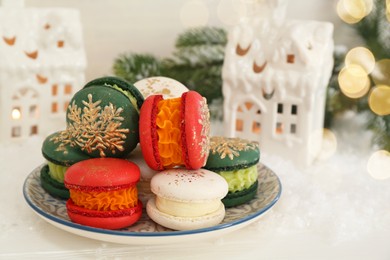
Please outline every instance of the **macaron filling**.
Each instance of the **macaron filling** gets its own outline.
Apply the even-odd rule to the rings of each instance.
[[[157,106],[158,110],[156,117],[156,131],[158,136],[157,141],[158,148],[161,164],[165,168],[171,168],[175,166],[184,164],[182,152],[181,129],[182,120],[181,119],[181,98],[176,98],[172,99],[162,99],[158,102]]]
[[[49,173],[50,177],[59,182],[63,183],[64,181],[64,177],[65,173],[68,168],[68,167],[61,165],[56,164],[48,161],[47,163],[49,168]]]
[[[210,200],[199,202],[195,202],[171,200],[169,199],[157,196],[155,202],[157,209],[162,212],[168,214],[172,216],[189,217],[197,217],[206,215],[216,211],[220,208],[221,204],[221,199]]]
[[[122,93],[129,99],[133,106],[136,110],[139,115],[139,108],[138,106],[136,97],[129,91],[122,88],[121,88],[115,84],[114,85],[110,85],[106,83],[104,84],[109,87],[110,87],[119,91]]]
[[[138,200],[138,195],[136,186],[133,186],[126,189],[115,190],[105,191],[87,191],[75,189],[70,189],[70,198],[75,205],[86,209],[102,211],[120,210],[130,208],[137,206]]]
[[[257,181],[259,173],[258,173],[256,164],[248,168],[229,171],[225,171],[217,172],[227,181],[228,185],[228,189],[230,193],[240,191],[248,188],[251,186]]]

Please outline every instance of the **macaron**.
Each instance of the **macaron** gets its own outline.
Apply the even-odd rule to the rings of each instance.
[[[189,91],[189,89],[183,85],[183,84],[176,80],[168,77],[156,76],[158,77],[151,77],[140,80],[133,84],[142,94],[145,99],[151,95],[155,95],[160,94],[165,98],[176,98],[181,96],[185,92]]]
[[[130,226],[139,220],[142,214],[142,203],[138,198],[138,194],[136,185],[140,177],[139,167],[135,164],[124,159],[112,158],[95,158],[79,162],[69,167],[66,173],[64,181],[65,185],[70,191],[70,198],[66,203],[66,207],[69,218],[74,222],[82,225],[106,229],[118,229]]]
[[[239,138],[232,138],[217,136],[210,137],[210,153],[206,165],[203,167],[221,175],[227,182],[229,187],[229,191],[226,197],[222,199],[222,201],[226,207],[234,207],[246,203],[255,197],[257,193],[258,181],[258,175],[257,164],[260,159],[260,151],[257,142]]]
[[[144,100],[142,94],[131,84],[119,78],[113,77],[104,77],[90,81],[79,91],[71,98],[66,114],[67,128],[62,134],[64,139],[71,140],[71,145],[82,151],[91,157],[113,157],[124,158],[134,149],[139,142],[139,111]]]
[[[158,171],[156,171],[150,168],[146,163],[143,157],[140,145],[138,145],[132,152],[127,159],[132,162],[136,164],[137,164],[140,169],[140,180],[137,184],[139,198],[144,206],[146,206],[147,201],[153,197],[154,197],[154,195],[151,191],[150,186],[150,182],[152,178]]]
[[[190,230],[210,227],[219,224],[223,219],[225,215],[225,208],[221,200],[228,193],[228,185],[224,178],[213,172],[204,169],[194,170],[190,170],[182,168],[177,168],[159,172],[151,179],[151,190],[156,196],[147,202],[146,210],[149,217],[155,222],[165,227],[175,230]]]
[[[140,115],[140,143],[144,159],[150,168],[157,170],[161,170],[180,166],[184,166],[188,169],[198,169],[205,165],[209,151],[209,133],[210,129],[209,112],[206,100],[198,93],[194,91],[189,91],[184,93],[178,98],[164,99],[162,95],[153,95],[148,97],[141,108]]]
[[[43,166],[40,173],[40,177],[41,185],[50,195],[63,199],[69,199],[69,193],[68,189],[64,186],[64,175],[67,169],[72,165],[80,161],[85,160],[91,158],[85,154],[71,146],[66,140],[60,138],[60,132],[56,132],[46,137],[42,145],[41,151],[43,156],[47,161],[47,165]]]

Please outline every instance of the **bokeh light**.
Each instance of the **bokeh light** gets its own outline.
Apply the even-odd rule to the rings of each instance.
[[[375,67],[375,58],[371,51],[369,49],[362,47],[358,47],[351,49],[347,54],[345,58],[345,63],[347,67],[353,65],[357,65],[361,66],[365,70],[367,74],[371,73],[374,69]]]
[[[209,20],[209,16],[210,16],[208,7],[207,6],[203,1],[189,1],[184,4],[181,9],[180,14],[180,18],[183,25],[185,27],[190,28],[188,27],[193,27],[206,26]]]
[[[347,67],[345,67],[341,70],[338,76],[338,80],[340,88],[344,95],[351,98],[359,98],[363,96],[368,92],[370,85],[369,77],[365,70],[360,65],[352,64]]]
[[[390,22],[390,0],[386,0],[386,16],[388,21]]]
[[[390,178],[390,154],[388,151],[384,150],[379,150],[372,154],[368,161],[367,166],[368,173],[375,179],[382,180]]]
[[[336,153],[337,147],[337,140],[336,136],[332,131],[328,129],[324,129],[323,132],[322,147],[318,157],[319,160],[324,160],[328,159]]]
[[[390,87],[390,59],[382,59],[377,62],[373,71],[371,74],[373,80],[376,86],[377,85],[389,85]]]
[[[378,85],[371,90],[368,101],[370,109],[376,114],[381,116],[390,114],[390,87],[386,85]]]
[[[340,18],[345,22],[351,24],[357,23],[358,22],[370,13],[373,7],[373,0],[339,0],[337,4],[337,12]]]

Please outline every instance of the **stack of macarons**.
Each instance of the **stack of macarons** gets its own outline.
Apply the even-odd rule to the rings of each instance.
[[[158,224],[176,230],[184,230],[204,228],[216,225],[224,219],[226,207],[232,207],[248,202],[257,194],[258,176],[256,165],[259,161],[260,153],[257,143],[237,138],[214,137],[210,138],[210,125],[209,112],[206,100],[197,92],[188,90],[184,85],[172,79],[161,77],[148,78],[137,82],[133,85],[117,77],[104,77],[90,81],[72,97],[66,114],[67,128],[46,137],[42,147],[42,153],[49,163],[41,169],[41,185],[51,195],[67,200],[66,206],[69,217],[73,222],[98,228],[113,229],[123,228],[133,224],[140,219],[143,205],[149,217]]]
[[[218,136],[210,137],[210,153],[205,168],[220,174],[227,182],[229,187],[229,191],[226,197],[222,201],[226,207],[232,207],[240,205],[249,201],[254,198],[257,193],[258,181],[258,175],[257,164],[260,158],[260,151],[257,142],[247,140],[239,138],[230,138]]]

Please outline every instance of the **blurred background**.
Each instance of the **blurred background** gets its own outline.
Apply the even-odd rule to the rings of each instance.
[[[25,7],[61,7],[74,8],[80,10],[87,60],[86,81],[91,79],[112,73],[113,62],[118,55],[126,52],[143,53],[149,53],[161,57],[167,57],[172,53],[177,36],[189,27],[208,26],[220,27],[228,30],[236,22],[240,12],[239,8],[240,0],[170,0],[166,1],[140,0],[115,0],[111,1],[101,0],[25,0]],[[332,22],[335,27],[334,34],[335,44],[341,44],[350,48],[361,45],[361,41],[353,29],[339,18],[336,12],[337,1],[331,0],[295,0],[289,3],[287,11],[287,18],[300,19],[309,19]]]

